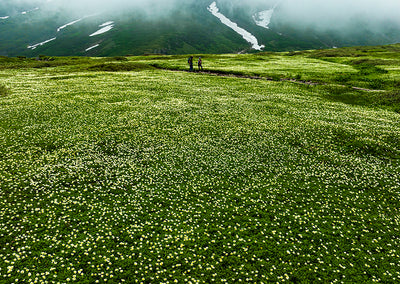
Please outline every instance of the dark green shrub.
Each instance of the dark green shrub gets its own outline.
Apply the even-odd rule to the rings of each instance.
[[[267,77],[267,79],[274,81],[279,81],[283,78],[278,74],[269,74],[265,77]]]
[[[385,84],[385,81],[383,79],[379,78],[375,78],[373,79],[367,80],[369,88],[379,90],[377,89],[381,89],[384,88]]]
[[[0,85],[0,97],[2,97],[6,96],[10,93],[9,89],[5,86],[4,85]]]
[[[388,71],[379,67],[373,65],[367,64],[362,64],[355,66],[355,67],[360,70],[360,74],[362,75],[379,74],[387,74],[388,72]]]
[[[334,79],[335,82],[341,83],[345,83],[352,79],[352,74],[346,73],[341,74],[337,75]]]
[[[117,56],[110,58],[115,61],[128,61],[128,59],[126,57],[122,56]]]
[[[388,63],[389,62],[381,59],[372,59],[362,58],[364,59],[359,59],[350,61],[350,64],[353,65],[368,65],[372,66],[383,65],[387,65]]]
[[[349,87],[348,86],[334,85],[327,85],[320,87],[328,92],[328,97],[331,97],[335,95],[346,95],[346,97],[348,97],[350,96],[348,95],[353,93]],[[351,99],[350,100],[351,102]]]
[[[389,63],[385,61],[380,59],[357,59],[359,60],[354,60],[349,62],[350,64],[360,71],[361,75],[380,74],[384,74],[388,73],[388,71],[377,66],[380,65],[386,65]]]
[[[393,83],[393,87],[397,89],[399,89],[400,87],[400,81],[396,80],[394,80]]]
[[[54,58],[49,56],[43,55],[39,55],[37,58],[38,61],[54,61]]]
[[[380,104],[382,105],[391,106],[395,107],[400,108],[400,91],[388,91],[390,92],[385,92],[380,94],[377,99]]]
[[[287,53],[286,56],[294,56],[298,54],[298,53],[294,51],[291,51]]]
[[[39,62],[39,63],[32,66],[34,68],[39,68],[37,69],[50,67],[53,65],[47,62]]]
[[[301,74],[297,74],[294,78],[294,79],[299,80],[301,80],[302,76]]]

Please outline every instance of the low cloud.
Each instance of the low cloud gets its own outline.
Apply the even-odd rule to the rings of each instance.
[[[326,1],[314,0],[286,0],[280,2],[279,7],[287,22],[300,24],[306,26],[312,26],[322,28],[332,28],[345,26],[355,20],[361,20],[366,21],[372,24],[390,21],[400,24],[400,19],[399,15],[400,7],[400,0],[382,0],[378,1],[374,0],[330,0]]]
[[[244,8],[249,13],[257,10],[270,9],[276,6],[277,12],[280,16],[279,21],[284,22],[298,26],[310,26],[317,27],[322,29],[346,26],[350,22],[356,19],[361,19],[371,24],[390,21],[400,24],[400,19],[399,15],[400,7],[400,0],[394,0],[322,0],[249,0],[245,1],[241,0],[216,0],[217,4],[226,9]],[[21,5],[25,4],[31,7],[35,5],[40,5],[42,9],[60,9],[76,14],[88,14],[106,11],[125,12],[131,10],[141,11],[143,14],[147,14],[168,17],[173,10],[179,10],[183,12],[190,10],[189,6],[194,4],[206,7],[211,4],[214,0],[104,0],[1,0],[2,5]]]

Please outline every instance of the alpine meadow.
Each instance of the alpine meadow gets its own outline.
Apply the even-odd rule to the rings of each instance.
[[[202,57],[204,71],[188,72],[187,55],[159,55],[112,57],[0,57],[0,283],[7,283],[291,283],[398,283],[400,277],[400,44],[371,47],[357,47],[291,52],[261,52],[249,54],[196,54],[194,58]]]

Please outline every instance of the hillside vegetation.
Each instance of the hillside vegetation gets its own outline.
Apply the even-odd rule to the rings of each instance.
[[[22,56],[35,57],[41,54],[56,56],[101,56],[140,55],[144,53],[159,53],[171,55],[193,53],[217,54],[221,53],[256,52],[252,48],[252,44],[210,12],[208,8],[214,1],[204,0],[186,1],[178,4],[167,1],[161,5],[154,5],[134,2],[112,3],[106,10],[101,3],[85,3],[86,8],[74,9],[72,1],[29,1],[1,0],[0,5],[0,55],[9,56]],[[295,7],[278,1],[254,1],[215,1],[220,13],[255,37],[259,44],[265,46],[265,51],[288,51],[350,46],[381,45],[400,41],[400,29],[395,12],[390,10],[395,4],[379,3],[373,7],[369,4],[363,5],[362,10],[373,11],[374,16],[363,17],[359,12],[360,7],[346,7],[346,13],[332,9],[327,17],[314,21],[316,15],[325,15],[320,6],[314,6],[315,10],[309,10],[304,6],[293,15]],[[260,13],[272,13],[267,29],[268,16],[262,26],[258,25],[256,19]],[[96,33],[102,24],[112,22],[113,28],[105,33]],[[384,15],[378,11],[386,7]],[[336,9],[343,5],[335,3]],[[144,10],[138,6],[149,6]],[[269,10],[277,3],[273,11]],[[325,20],[332,21],[329,25]]]
[[[192,283],[333,282],[354,283],[399,281],[400,134],[400,45],[378,47],[241,55],[202,55],[204,71],[188,73],[187,55],[95,58],[74,57],[0,58],[0,282],[61,283],[72,281],[83,283],[105,282],[116,283]]]

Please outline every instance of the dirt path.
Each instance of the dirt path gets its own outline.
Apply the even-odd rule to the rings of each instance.
[[[153,65],[156,69],[171,71],[180,72],[184,72],[197,74],[216,75],[214,76],[229,77],[242,78],[247,79],[258,80],[277,81],[276,79],[271,78],[267,77],[253,76],[239,74],[231,73],[227,71],[195,71],[191,72],[187,70],[174,69],[170,68],[163,68]],[[363,88],[352,86],[348,86],[337,84],[332,84],[317,82],[301,80],[294,79],[288,78],[281,78],[279,81],[288,82],[312,86],[319,85],[328,85],[340,87],[348,87],[358,91],[375,92],[385,92],[385,90],[379,90]]]

